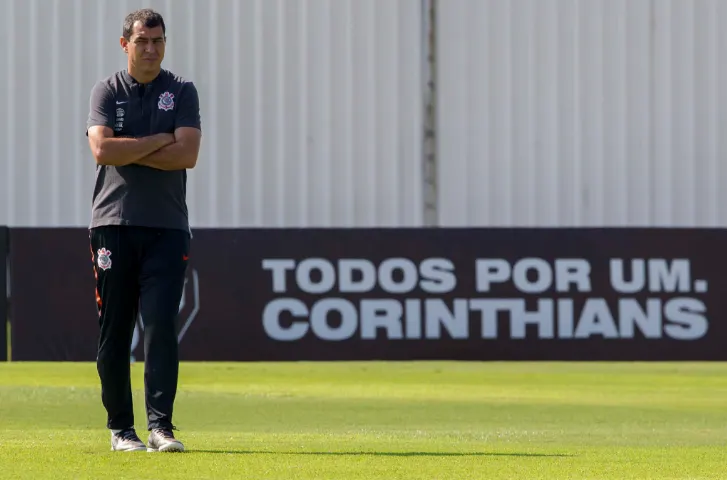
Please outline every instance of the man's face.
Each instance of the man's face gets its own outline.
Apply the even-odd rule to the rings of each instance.
[[[164,57],[165,49],[165,40],[163,30],[161,26],[150,28],[144,26],[141,22],[137,21],[133,28],[131,38],[127,41],[122,36],[121,41],[121,46],[126,51],[130,64],[140,73],[146,73],[151,74],[157,72],[160,68],[161,63]]]

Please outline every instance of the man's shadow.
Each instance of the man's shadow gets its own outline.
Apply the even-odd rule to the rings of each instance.
[[[243,450],[211,450],[189,449],[185,453],[203,453],[216,454],[239,455],[267,454],[272,455],[312,455],[335,456],[381,456],[404,457],[456,457],[479,456],[502,456],[525,457],[571,457],[571,454],[524,453],[520,452],[377,452],[355,451],[347,452],[343,451],[331,452],[327,452],[323,451],[319,452],[305,451],[300,452],[290,451]]]

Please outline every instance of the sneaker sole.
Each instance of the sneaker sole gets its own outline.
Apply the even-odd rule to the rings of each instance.
[[[183,445],[176,443],[172,443],[168,445],[159,449],[151,448],[152,447],[147,447],[147,452],[167,452],[169,453],[174,452],[181,452],[185,451]]]
[[[111,450],[117,452],[132,452],[145,451],[146,449],[147,448],[142,446],[140,447],[125,449],[116,449],[112,447]]]

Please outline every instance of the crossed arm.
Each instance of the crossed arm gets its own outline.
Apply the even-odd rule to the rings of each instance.
[[[88,131],[89,146],[97,163],[103,165],[123,166],[131,164],[137,164],[162,170],[171,170],[190,169],[195,167],[200,147],[201,133],[199,129],[191,127],[178,127],[173,134],[168,133],[158,134],[140,138],[114,137],[113,130],[105,125],[91,126]]]
[[[103,82],[97,82],[91,92],[90,105],[87,132],[90,147],[97,164],[115,166],[137,164],[161,170],[176,170],[195,168],[200,147],[201,133],[199,114],[199,100],[197,90],[193,83],[186,84],[180,93],[178,101],[179,108],[176,112],[174,133],[157,134],[139,138],[114,137],[114,96],[109,87]]]

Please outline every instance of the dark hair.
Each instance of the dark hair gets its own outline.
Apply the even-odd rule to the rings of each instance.
[[[166,30],[164,20],[161,14],[151,9],[139,9],[127,15],[124,21],[123,28],[123,37],[127,40],[129,40],[132,34],[135,23],[139,20],[145,27],[152,28],[162,25],[161,26],[165,36],[166,36]]]

